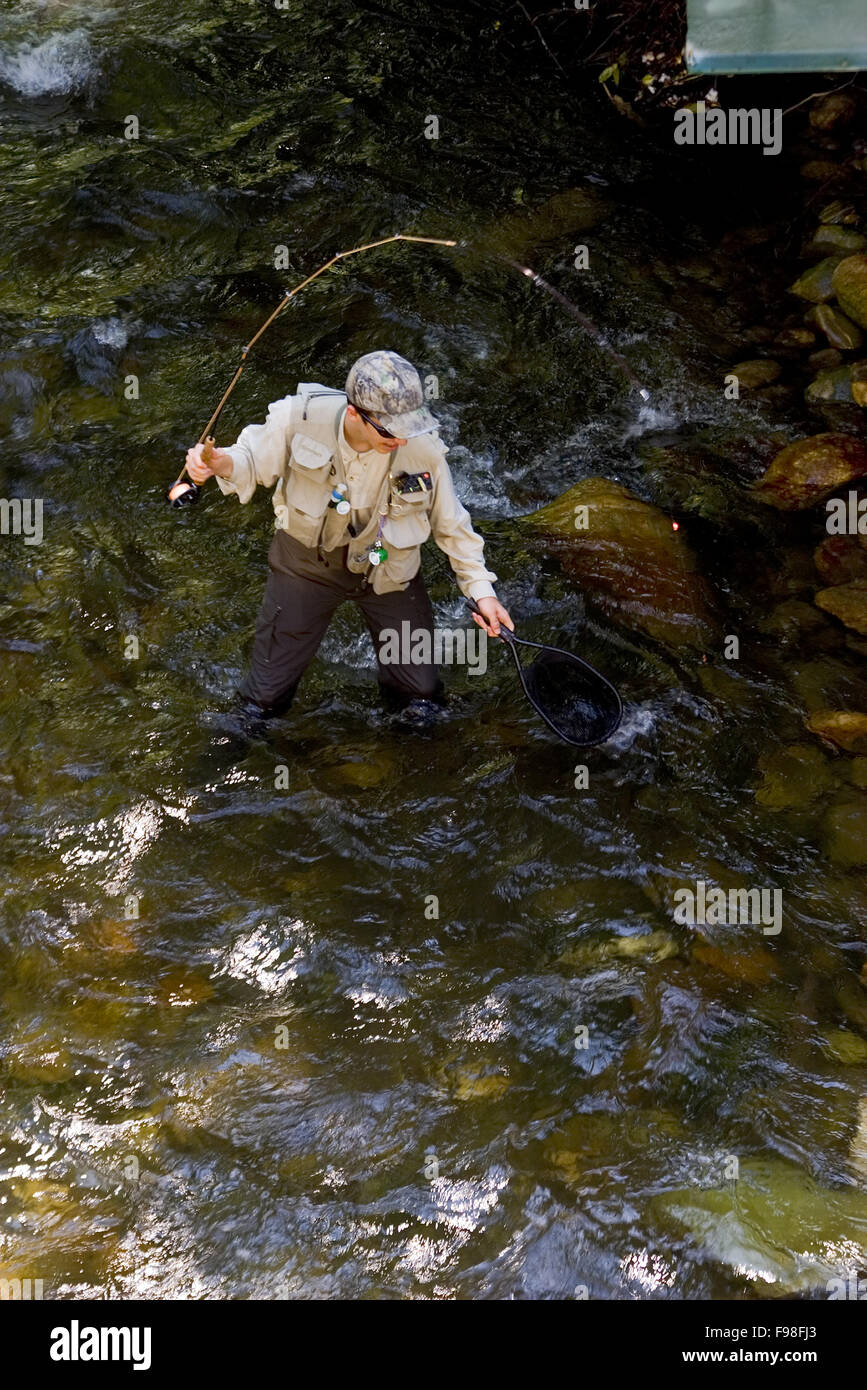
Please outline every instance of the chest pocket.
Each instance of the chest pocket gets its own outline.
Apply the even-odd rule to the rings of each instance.
[[[332,451],[323,443],[303,434],[295,434],[290,451],[290,463],[285,489],[288,529],[303,545],[312,546],[317,545],[322,521],[330,497]]]
[[[413,548],[422,544],[431,534],[429,514],[430,494],[426,493],[392,496],[388,515],[383,524],[383,535],[387,548],[400,550]]]

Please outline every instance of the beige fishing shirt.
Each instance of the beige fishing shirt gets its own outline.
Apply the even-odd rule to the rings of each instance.
[[[494,595],[495,575],[483,565],[484,540],[473,530],[470,515],[457,498],[446,457],[447,449],[436,432],[411,439],[391,456],[371,450],[359,453],[350,447],[345,434],[346,397],[311,385],[302,393],[270,404],[265,423],[245,427],[232,447],[220,451],[233,459],[230,479],[216,478],[224,494],[234,493],[243,504],[251,499],[257,485],[274,488],[275,527],[286,530],[304,545],[328,551],[349,544],[348,567],[365,575],[377,593],[404,588],[419,570],[419,547],[430,534],[448,558],[462,594],[475,600]],[[400,494],[394,483],[400,474],[429,471],[433,485],[431,493]],[[351,512],[343,517],[327,505],[336,482],[344,482]],[[389,555],[380,566],[370,566],[366,556],[379,535]]]

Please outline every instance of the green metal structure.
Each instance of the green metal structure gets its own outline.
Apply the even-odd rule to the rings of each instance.
[[[712,73],[739,73],[858,70],[867,68],[867,0],[687,0],[688,29],[685,55],[689,71]]]

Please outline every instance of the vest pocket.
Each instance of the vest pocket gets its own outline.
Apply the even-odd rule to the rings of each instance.
[[[420,497],[417,502],[403,502],[403,505],[395,504],[383,523],[383,535],[387,548],[391,551],[392,544],[396,550],[418,547],[430,536],[431,532],[428,509],[425,498]],[[395,515],[394,507],[399,507],[399,511]]]
[[[403,502],[398,515],[390,514],[384,521],[382,534],[389,557],[383,566],[384,575],[391,581],[401,584],[409,582],[418,571],[420,564],[419,546],[431,535],[428,507],[425,498],[419,497],[418,501]]]
[[[326,511],[331,491],[331,464],[327,462],[317,467],[312,467],[304,460],[308,455],[297,455],[293,443],[290,466],[285,487],[288,531],[305,546],[314,547],[318,543],[323,517]]]

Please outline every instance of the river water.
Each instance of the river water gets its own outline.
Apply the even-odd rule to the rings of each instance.
[[[0,387],[6,496],[44,498],[44,543],[3,537],[1,811],[3,839],[0,1275],[39,1278],[55,1297],[754,1298],[813,1292],[865,1260],[867,996],[860,982],[867,897],[857,852],[835,849],[833,828],[865,799],[847,761],[814,747],[802,720],[819,705],[867,709],[863,661],[829,620],[810,620],[812,521],[782,520],[745,497],[758,458],[806,428],[792,397],[723,401],[720,365],[755,353],[741,342],[788,283],[774,259],[801,230],[786,156],[702,173],[555,72],[499,50],[493,11],[295,0],[285,12],[245,0],[6,5],[0,24],[3,226]],[[503,597],[525,633],[585,651],[621,685],[627,714],[613,741],[583,757],[553,741],[521,700],[504,651],[490,649],[487,674],[447,673],[453,707],[432,731],[399,730],[379,711],[371,652],[355,613],[340,612],[289,718],[239,756],[224,713],[242,672],[264,580],[271,513],[265,494],[243,509],[211,488],[194,512],[172,513],[162,498],[253,332],[284,291],[337,251],[399,230],[467,241],[455,252],[392,246],[347,263],[301,296],[262,340],[219,428],[223,444],[302,378],[338,386],[358,354],[390,343],[439,380],[438,411],[459,490],[485,533]],[[679,517],[742,649],[740,660],[668,650],[604,619],[513,520],[594,473],[618,480]],[[678,925],[673,893],[696,880],[783,891],[783,929]],[[518,253],[582,303],[653,391],[647,408],[570,317],[485,252]],[[424,565],[441,624],[465,621],[447,564],[435,551]],[[590,242],[593,274],[582,281],[570,262],[577,243]],[[575,788],[576,762],[589,765],[590,788]],[[766,795],[768,759],[785,786]]]

